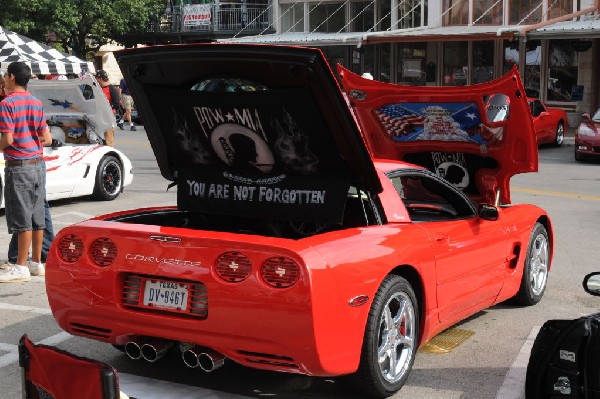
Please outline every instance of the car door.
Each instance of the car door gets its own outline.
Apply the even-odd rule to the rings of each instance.
[[[449,183],[426,171],[396,175],[393,182],[404,202],[412,221],[420,226],[426,233],[429,238],[436,261],[437,293],[440,322],[462,317],[465,313],[473,313],[472,308],[489,306],[498,294],[503,284],[503,270],[507,260],[508,238],[509,230],[499,221],[485,220],[477,216],[474,205],[468,198]]]
[[[76,176],[77,164],[73,162],[73,151],[77,148],[67,144],[55,149],[48,147],[44,147],[44,158],[46,165],[46,191],[47,199],[51,200],[55,199],[68,197],[73,190],[76,181],[75,176]]]
[[[539,144],[546,143],[553,141],[556,128],[556,124],[544,105],[541,101],[536,99],[530,102],[530,105],[533,118],[535,133],[536,131],[537,140]]]

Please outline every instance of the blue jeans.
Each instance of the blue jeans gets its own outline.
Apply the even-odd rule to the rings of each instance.
[[[44,206],[45,226],[43,234],[41,261],[45,264],[49,249],[54,237],[54,233],[50,210],[48,201],[44,198]],[[18,248],[18,233],[14,233],[11,238],[8,250],[8,261],[13,264],[17,262]],[[43,178],[44,196],[45,198],[46,171],[45,164],[43,162],[43,172],[42,174]]]

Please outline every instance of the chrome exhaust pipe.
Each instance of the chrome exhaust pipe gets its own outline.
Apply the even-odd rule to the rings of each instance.
[[[199,354],[197,358],[199,366],[202,370],[208,373],[213,371],[223,366],[225,360],[225,356],[220,353],[210,349]]]
[[[194,345],[189,343],[181,343],[180,348],[183,360],[186,365],[191,368],[196,368],[200,367],[204,372],[211,372],[223,366],[226,357],[220,353],[208,348]]]
[[[142,345],[141,341],[139,339],[135,339],[131,341],[130,341],[125,344],[125,352],[128,357],[134,360],[139,360],[142,356],[141,345]]]
[[[141,346],[141,355],[146,361],[150,362],[154,362],[160,359],[165,356],[174,345],[174,342],[157,339],[151,340],[145,343]]]
[[[200,366],[198,358],[199,354],[203,352],[205,348],[199,347],[192,344],[180,344],[180,349],[182,352],[182,358],[187,367],[196,368]]]

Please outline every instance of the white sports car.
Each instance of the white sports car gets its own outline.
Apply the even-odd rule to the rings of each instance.
[[[125,154],[107,144],[112,144],[116,122],[108,101],[101,89],[91,76],[84,79],[56,80],[31,80],[27,88],[32,94],[43,102],[45,112],[55,146],[43,148],[47,171],[46,191],[48,200],[52,200],[91,195],[96,200],[112,200],[118,197],[124,187],[132,183],[132,164]],[[1,184],[4,187],[4,158],[0,152]],[[4,207],[3,197],[0,206]]]

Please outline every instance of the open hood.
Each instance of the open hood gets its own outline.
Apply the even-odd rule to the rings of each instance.
[[[267,215],[271,218],[310,220],[322,222],[341,220],[344,202],[351,184],[375,194],[381,191],[380,183],[354,118],[335,78],[320,50],[297,47],[225,44],[204,44],[157,46],[125,50],[114,53],[144,121],[147,133],[163,176],[178,183],[178,207],[213,213]]]
[[[43,103],[46,118],[50,126],[61,126],[68,130],[72,130],[74,135],[81,134],[80,130],[90,130],[103,139],[106,131],[115,128],[115,117],[106,97],[94,78],[89,76],[82,79],[52,80],[30,80],[27,86],[28,91]]]
[[[489,82],[470,86],[436,87],[410,86],[380,82],[361,77],[338,65],[338,70],[342,84],[356,113],[371,155],[375,158],[396,159],[424,166],[453,183],[478,202],[494,202],[498,191],[500,203],[510,203],[509,180],[514,174],[537,171],[538,163],[537,143],[526,95],[516,67],[500,78]]]

